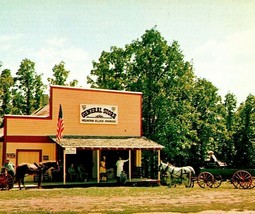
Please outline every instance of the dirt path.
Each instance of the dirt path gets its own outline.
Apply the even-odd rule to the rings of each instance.
[[[1,192],[0,193],[0,213],[25,213],[32,211],[35,213],[44,211],[46,213],[59,213],[63,212],[72,213],[147,213],[161,214],[164,213],[182,213],[182,209],[184,213],[215,214],[221,213],[228,214],[255,214],[255,205],[253,205],[255,200],[255,190],[246,190],[222,189],[212,190],[197,188],[191,190],[183,188],[175,189],[169,189],[165,187],[143,188],[145,189],[124,187],[114,188],[76,188],[72,194],[66,189],[61,189],[47,190],[43,189],[17,190],[8,191],[13,200],[8,200],[1,197],[5,193]],[[22,193],[28,194],[28,198],[22,197]],[[195,210],[195,212],[191,212],[188,210]],[[97,191],[97,195],[93,194]],[[115,190],[117,193],[113,194]]]

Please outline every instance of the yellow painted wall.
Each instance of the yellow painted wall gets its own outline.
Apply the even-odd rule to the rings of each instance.
[[[22,163],[38,163],[40,158],[40,152],[38,151],[22,151],[18,153],[18,157],[17,157],[18,159],[16,163],[18,165]],[[26,176],[25,177],[25,182],[28,181],[33,181],[34,179],[34,175],[28,175]]]
[[[59,106],[61,103],[64,117],[64,130],[63,135],[75,135],[98,136],[141,136],[141,93],[127,93],[113,92],[102,90],[95,90],[81,89],[69,87],[60,87],[54,86],[52,89],[52,119],[35,119],[27,117],[20,118],[7,117],[7,135],[13,135],[11,136],[20,135],[35,136],[56,135],[56,128]],[[90,104],[111,105],[118,106],[118,124],[80,124],[80,104]]]
[[[10,136],[16,136],[14,135],[23,136],[47,136],[52,134],[56,134],[56,121],[54,124],[52,120],[39,118],[32,117],[26,116],[22,116],[24,117],[13,117],[7,118],[7,135]]]
[[[49,156],[49,160],[54,160],[56,159],[55,146],[56,146],[55,143],[40,143],[36,142],[24,143],[11,142],[7,143],[7,149],[6,153],[13,153],[17,155],[16,152],[17,147],[20,150],[24,149],[25,150],[42,150],[42,157],[45,155]],[[16,156],[12,161],[15,163],[16,161]]]

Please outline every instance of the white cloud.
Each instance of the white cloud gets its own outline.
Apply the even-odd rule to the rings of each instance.
[[[2,61],[3,65],[2,69],[9,68],[12,72],[14,76],[19,67],[22,60],[26,58],[30,59],[31,61],[35,62],[35,69],[38,74],[43,74],[43,82],[48,85],[47,78],[53,76],[52,69],[54,65],[58,64],[62,61],[66,62],[65,63],[65,68],[70,71],[68,82],[74,79],[78,80],[78,85],[86,86],[86,77],[89,73],[92,67],[92,61],[89,56],[88,52],[81,48],[72,46],[68,44],[68,40],[64,38],[55,38],[48,40],[38,49],[31,47],[24,46],[22,42],[25,39],[23,35],[17,36],[4,36],[0,37],[0,57],[1,55],[0,61]]]
[[[22,34],[17,34],[15,35],[0,35],[0,44],[8,43],[10,42],[17,41],[24,37],[24,35]]]
[[[86,51],[80,48],[69,46],[66,39],[54,39],[47,43],[45,47],[42,47],[39,51],[35,53],[37,62],[36,65],[38,73],[43,73],[45,80],[53,75],[52,70],[53,67],[63,61],[65,62],[65,68],[70,71],[69,77],[69,81],[75,79],[79,80],[79,85],[86,86],[86,77],[89,73],[92,65],[89,55]]]
[[[221,95],[224,96],[229,92],[234,93],[237,97],[239,102],[243,102],[250,93],[255,94],[255,48],[255,28],[247,31],[240,32],[236,32],[221,40],[222,41],[211,40],[207,41],[204,45],[196,49],[192,55],[194,56],[194,66],[196,70],[195,72],[198,77],[205,78],[210,81],[218,88]]]
[[[55,47],[62,47],[67,43],[67,39],[65,38],[51,38],[53,39],[49,39],[45,42],[50,46]]]

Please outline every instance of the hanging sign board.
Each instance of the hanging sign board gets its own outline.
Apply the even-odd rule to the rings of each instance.
[[[91,104],[81,104],[80,107],[80,123],[93,124],[118,124],[118,106],[107,105]]]
[[[67,154],[76,154],[76,148],[72,148],[68,147],[66,149],[65,147],[66,153]]]

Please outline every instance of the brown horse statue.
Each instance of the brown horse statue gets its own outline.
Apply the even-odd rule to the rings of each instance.
[[[59,171],[59,165],[57,161],[47,161],[45,162],[40,162],[39,164],[35,163],[32,164],[28,163],[23,163],[19,164],[16,168],[16,172],[15,179],[16,177],[16,182],[18,182],[19,189],[21,190],[21,186],[20,184],[21,182],[25,190],[25,187],[26,189],[24,182],[25,175],[38,175],[38,188],[41,188],[41,183],[43,174],[49,169],[52,168],[54,168],[54,170]]]

